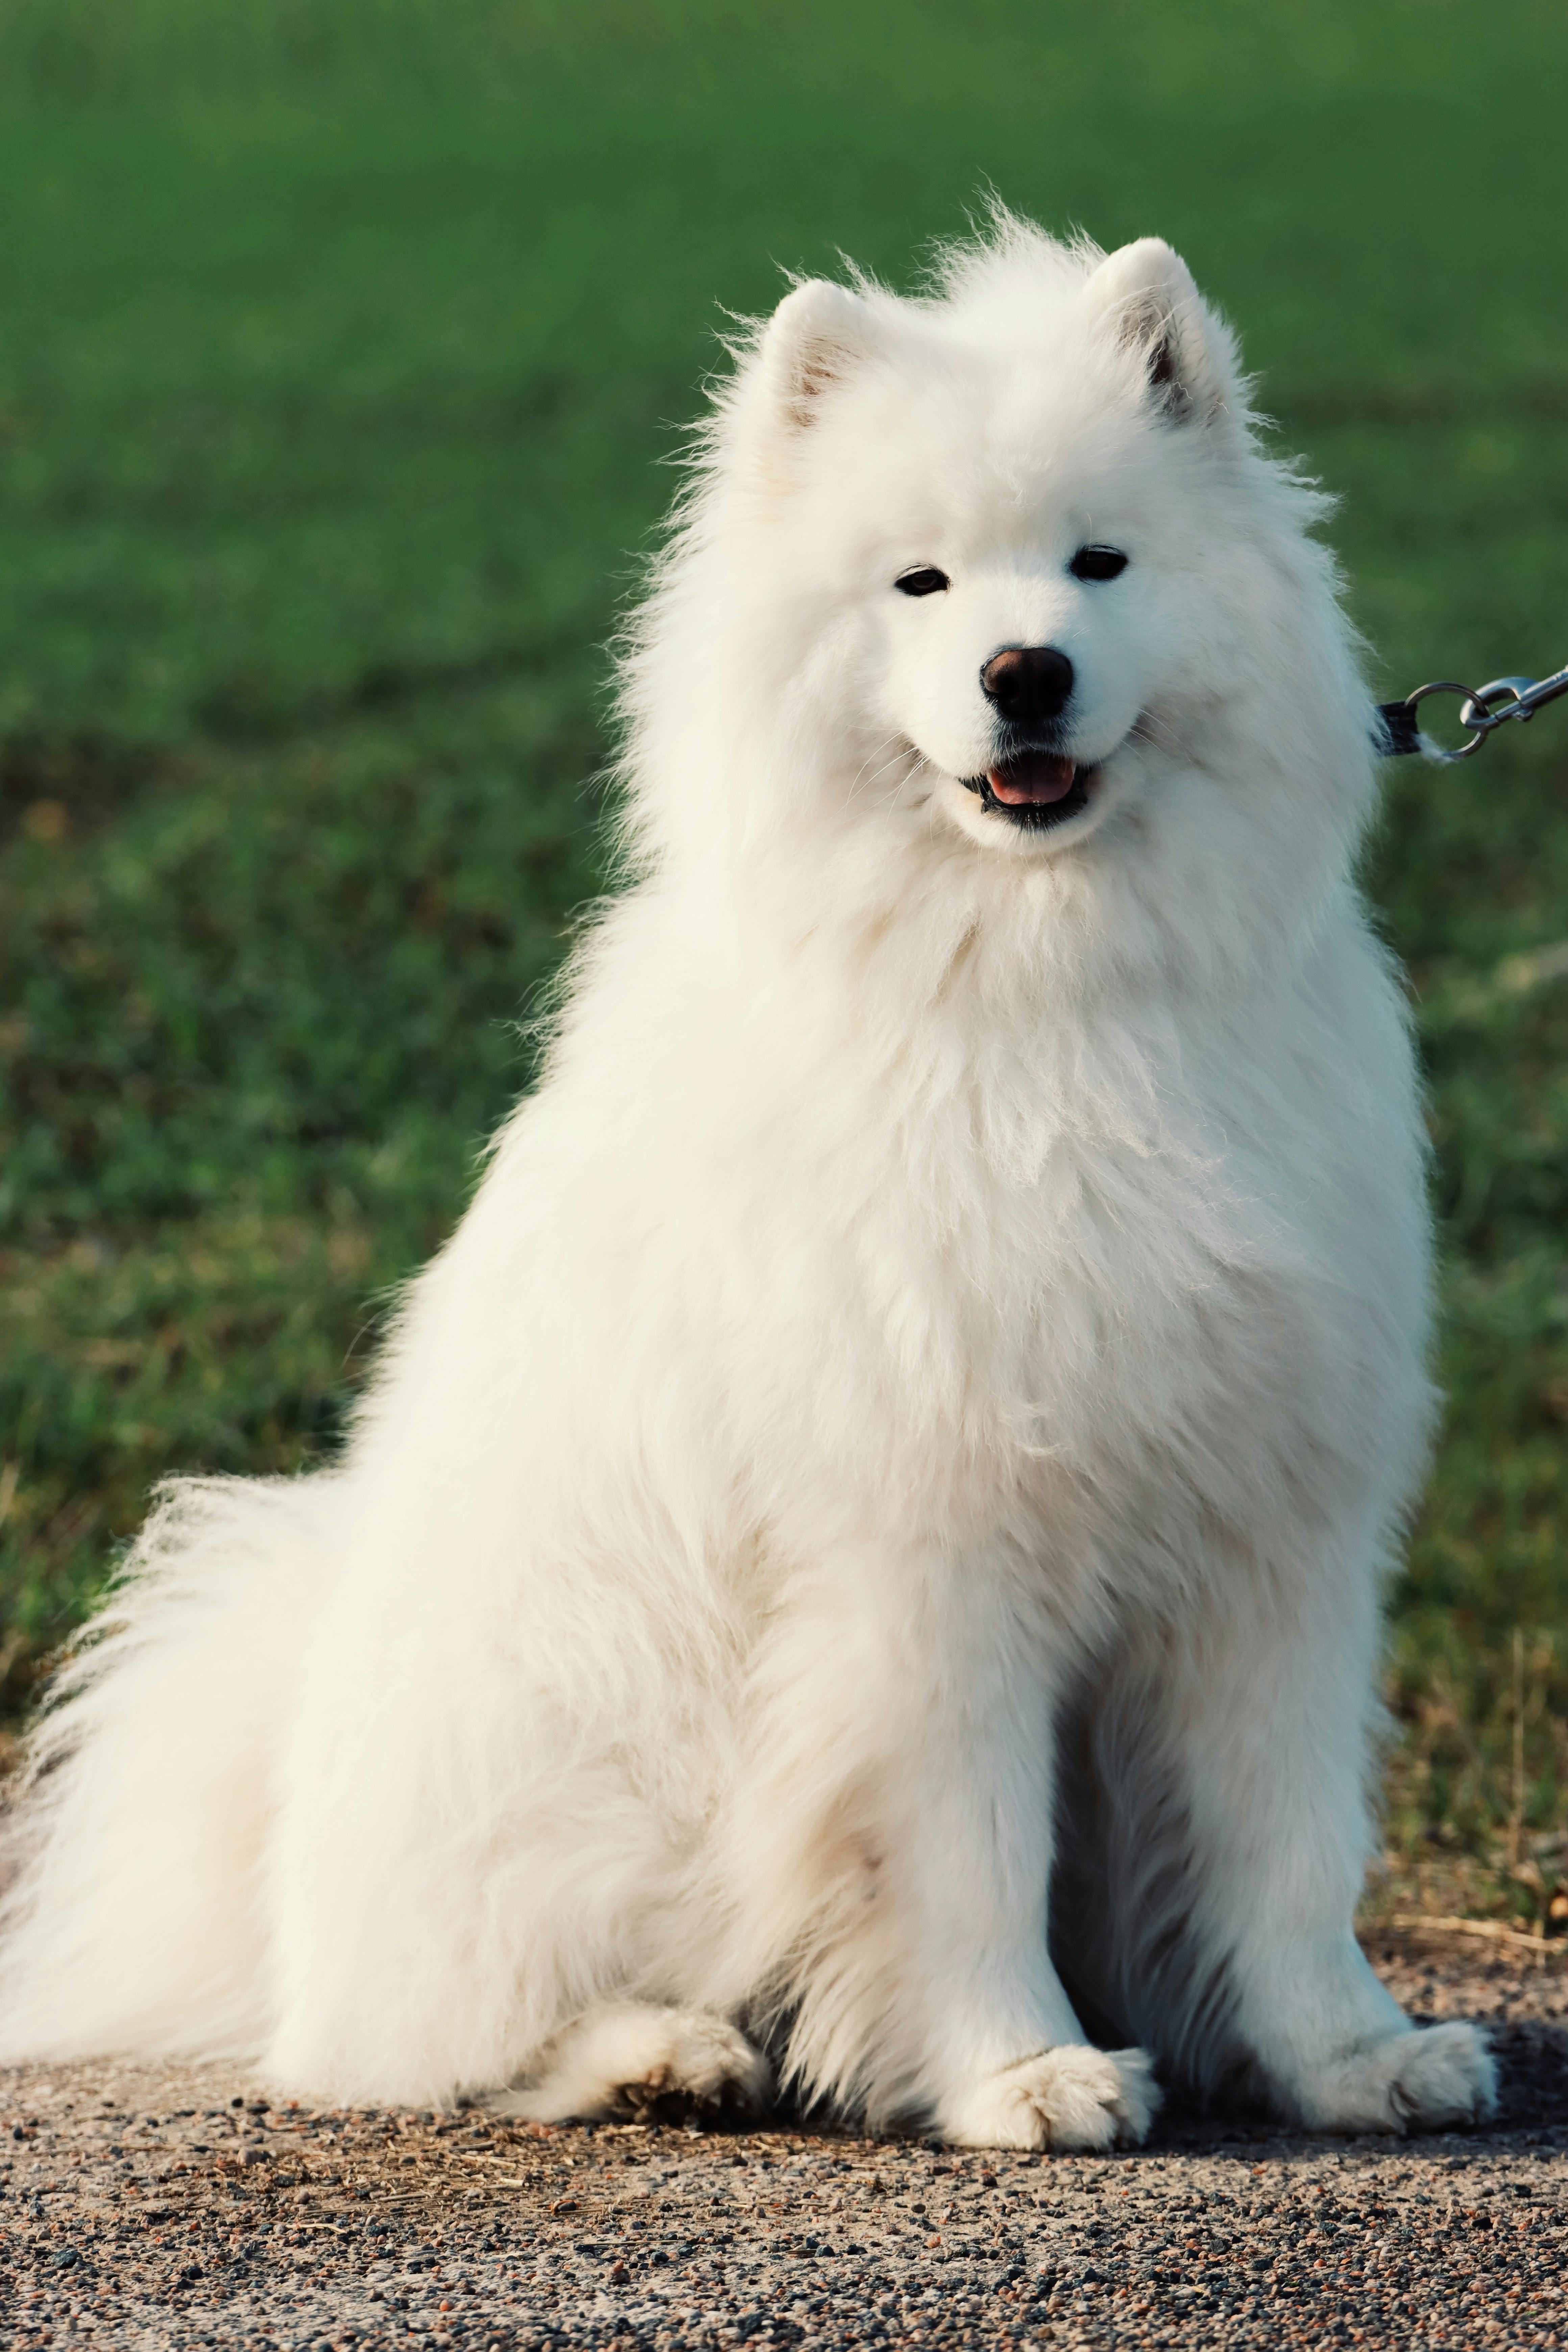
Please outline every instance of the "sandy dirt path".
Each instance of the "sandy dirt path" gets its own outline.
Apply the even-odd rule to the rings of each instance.
[[[1286,2137],[1266,2126],[1171,2113],[1146,2150],[1109,2158],[984,2158],[783,2126],[739,2135],[665,2123],[542,2129],[458,2114],[355,2114],[268,2104],[248,2081],[216,2071],[111,2064],[1,2073],[0,2340],[9,2347],[380,2347],[418,2343],[468,2347],[731,2346],[1568,2346],[1568,1975],[1456,1941],[1406,1937],[1372,1948],[1394,1990],[1418,2014],[1486,2020],[1503,2067],[1504,2109],[1487,2135],[1396,2142]]]

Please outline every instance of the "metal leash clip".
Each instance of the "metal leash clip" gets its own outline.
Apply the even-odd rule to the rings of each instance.
[[[1502,677],[1476,690],[1454,681],[1432,681],[1418,688],[1403,701],[1378,707],[1384,739],[1379,746],[1388,757],[1418,753],[1433,763],[1450,764],[1473,755],[1498,727],[1510,720],[1526,722],[1544,705],[1568,693],[1568,666],[1539,681],[1521,677]],[[1419,733],[1417,707],[1428,696],[1448,693],[1461,697],[1459,723],[1472,730],[1468,740],[1452,750],[1439,749]]]

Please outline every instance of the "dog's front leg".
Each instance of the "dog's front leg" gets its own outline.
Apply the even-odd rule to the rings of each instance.
[[[1089,2047],[1047,1955],[1047,1906],[1051,1862],[1056,1696],[1066,1643],[1024,1576],[1007,1565],[893,1558],[868,1549],[796,1582],[757,1662],[747,1769],[724,1837],[736,1941],[715,2006],[768,2003],[791,2020],[784,2070],[805,2090],[880,2121],[913,2116],[952,2142],[979,2146],[1094,2147],[1143,2137],[1157,2100],[1145,2058],[1136,2050],[1110,2054]]]
[[[1163,1721],[1174,1788],[1189,1834],[1188,1925],[1197,1963],[1194,1985],[1217,1989],[1229,2012],[1231,2044],[1249,2053],[1286,2113],[1321,2130],[1435,2128],[1476,2120],[1494,2104],[1494,2071],[1482,2037],[1468,2023],[1415,2031],[1365,1960],[1352,1927],[1369,1848],[1367,1790],[1377,1638],[1375,1563],[1348,1545],[1343,1554],[1279,1565],[1238,1564],[1163,1652],[1151,1708]],[[1144,2015],[1141,2023],[1162,2046],[1179,2047],[1185,2037],[1181,2020]]]

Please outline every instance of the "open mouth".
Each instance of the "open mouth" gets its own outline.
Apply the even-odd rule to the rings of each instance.
[[[1023,827],[1040,830],[1061,824],[1082,813],[1089,805],[1095,770],[1079,765],[1065,755],[1042,751],[1021,752],[991,768],[983,776],[963,779],[966,788],[980,797],[985,808]]]

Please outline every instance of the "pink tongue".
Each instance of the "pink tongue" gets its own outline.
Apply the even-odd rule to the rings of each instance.
[[[986,779],[995,798],[1005,805],[1049,804],[1061,799],[1071,790],[1077,775],[1076,763],[1065,757],[1033,753],[990,771]]]

